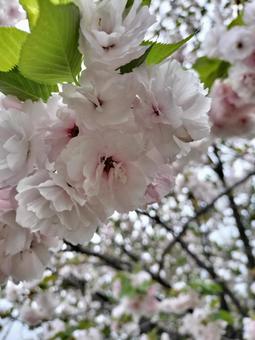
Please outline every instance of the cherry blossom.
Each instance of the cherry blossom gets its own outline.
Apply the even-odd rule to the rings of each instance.
[[[236,26],[232,28],[224,34],[222,36],[219,43],[219,51],[224,59],[228,61],[233,62],[244,60],[246,58],[254,52],[254,44],[255,38],[253,29],[245,27]]]
[[[71,85],[64,86],[63,98],[68,107],[74,110],[77,116],[77,123],[80,128],[93,130],[98,129],[102,129],[106,126],[117,128],[121,128],[120,125],[129,123],[127,122],[132,119],[131,107],[136,96],[134,80],[132,76],[128,75],[120,75],[115,72],[108,72],[103,69],[95,70],[93,68],[83,72],[80,81],[81,86],[79,87]]]
[[[144,132],[146,139],[152,143],[167,160],[174,158],[181,148],[185,148],[185,144],[202,138],[208,135],[209,131],[209,127],[207,113],[210,107],[210,100],[205,97],[205,93],[197,77],[194,73],[183,70],[177,61],[166,61],[160,65],[152,68],[143,68],[137,73],[138,80],[141,84],[141,88],[138,99],[134,105],[135,118],[140,125]]]
[[[141,0],[135,0],[132,6],[128,11],[125,8],[128,0],[105,0],[101,2],[96,2],[88,0],[76,0],[77,5],[79,6],[81,15],[80,34],[80,51],[87,56],[86,61],[87,64],[94,62],[102,63],[113,69],[126,64],[132,60],[137,58],[145,52],[146,47],[140,45],[144,38],[147,29],[155,22],[155,18],[149,13],[149,9],[145,6],[141,6]]]
[[[34,231],[40,231],[47,235],[58,236],[75,243],[82,242],[88,242],[92,237],[99,223],[95,213],[87,203],[85,194],[79,192],[68,183],[59,175],[42,170],[20,181],[17,187],[17,194],[16,198],[18,202],[17,215],[17,222],[25,228],[28,228]]]
[[[0,175],[0,186],[15,185],[23,177],[32,172],[35,166],[40,166],[46,157],[46,152],[43,141],[38,134],[36,134],[34,122],[30,115],[24,112],[20,112],[13,110],[2,110],[0,118],[0,160],[1,164]],[[38,158],[40,153],[40,159]]]
[[[87,132],[84,136],[78,137],[73,139],[61,156],[66,163],[69,176],[74,179],[83,175],[83,187],[88,197],[97,197],[106,208],[113,213],[114,209],[120,212],[128,211],[142,205],[145,192],[151,176],[155,168],[154,162],[147,158],[145,153],[146,147],[140,135],[138,134],[131,135],[115,131],[104,131],[98,137],[96,134]],[[77,170],[73,168],[76,163]]]
[[[213,124],[213,133],[220,136],[249,135],[253,131],[254,127],[255,118],[254,113],[255,111],[254,104],[247,103],[243,104],[242,100],[236,92],[232,88],[227,82],[223,82],[217,81],[214,85],[211,92],[212,100],[212,107],[209,114],[211,120]]]

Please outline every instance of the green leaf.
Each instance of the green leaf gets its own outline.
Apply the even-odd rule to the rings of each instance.
[[[57,86],[52,86],[40,84],[26,78],[15,68],[15,69],[9,72],[0,72],[0,91],[7,95],[13,95],[17,97],[21,100],[31,99],[32,101],[36,101],[40,99],[46,101],[50,96],[52,92],[57,92],[58,90]]]
[[[145,52],[142,56],[138,58],[133,60],[129,63],[125,65],[120,67],[119,69],[121,74],[129,73],[133,71],[133,69],[138,67],[144,63],[148,55],[153,47],[153,45],[151,45]]]
[[[193,37],[195,33],[192,34],[186,38],[176,43],[171,44],[153,43],[153,45],[146,59],[146,64],[151,65],[157,64],[161,62],[170,56],[179,49],[183,46]],[[144,44],[148,45],[148,42],[144,42]]]
[[[217,312],[212,314],[211,317],[212,320],[214,321],[218,320],[222,320],[226,321],[229,325],[233,325],[235,320],[234,319],[233,315],[229,312],[225,310],[221,310]]]
[[[20,0],[20,3],[26,12],[27,14],[30,26],[30,29],[32,29],[35,25],[37,21],[39,14],[39,5],[38,0]]]
[[[238,13],[240,14],[233,20],[231,22],[228,26],[227,28],[230,29],[236,26],[243,26],[244,24],[243,16],[243,12],[240,12],[242,13]]]
[[[143,0],[142,3],[143,6],[148,6],[148,8],[151,4],[151,0]]]
[[[21,49],[24,42],[25,41],[28,34],[25,32],[13,27],[0,27],[0,71],[5,72],[7,72],[17,65],[19,61]]]
[[[27,14],[30,26],[30,30],[31,29],[36,25],[37,20],[39,16],[39,12],[40,10],[38,0],[20,0],[20,3],[26,12]],[[53,4],[57,5],[64,4],[68,4],[74,1],[70,0],[50,0]]]
[[[74,82],[76,75],[80,72],[81,64],[81,55],[78,49],[79,27],[79,9],[73,4],[55,6],[48,0],[38,0],[40,7],[40,14],[36,25],[23,46],[19,66],[21,73],[26,77],[41,83],[54,84],[64,82]]]
[[[222,287],[218,284],[210,281],[194,280],[194,281],[190,283],[190,287],[197,291],[198,292],[203,295],[216,295],[222,292]]]
[[[221,78],[226,78],[228,74],[228,70],[230,66],[228,62],[218,59],[215,58],[211,59],[207,57],[200,57],[202,58],[198,58],[193,67],[199,74],[201,80],[205,85],[206,87],[211,88],[211,87],[216,79]]]
[[[53,4],[58,5],[63,5],[73,3],[73,0],[50,0]]]
[[[134,2],[134,0],[128,0],[126,5],[126,9],[129,9],[131,6],[132,8],[132,6]],[[149,7],[151,3],[151,0],[143,0],[142,2],[142,6],[147,6]]]

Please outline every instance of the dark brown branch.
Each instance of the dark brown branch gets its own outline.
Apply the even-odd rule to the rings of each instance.
[[[92,256],[97,258],[104,262],[107,265],[117,270],[131,270],[132,266],[129,262],[123,261],[118,258],[113,257],[106,254],[99,253],[80,245],[74,245],[66,241],[65,242],[67,246],[68,246],[67,251],[75,251],[75,252],[89,256]]]

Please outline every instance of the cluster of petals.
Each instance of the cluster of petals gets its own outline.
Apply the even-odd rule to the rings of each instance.
[[[65,240],[74,244],[88,242],[98,227],[106,222],[114,211],[123,212],[145,207],[149,203],[157,202],[173,188],[175,172],[172,165],[179,156],[187,154],[192,143],[208,136],[209,131],[208,114],[210,102],[196,75],[190,71],[184,71],[178,61],[168,60],[156,66],[142,66],[127,74],[120,74],[117,68],[144,54],[145,47],[141,45],[148,27],[155,21],[147,6],[142,6],[141,0],[137,0],[127,9],[127,0],[106,0],[99,2],[88,0],[77,0],[81,15],[80,50],[85,56],[86,69],[80,74],[79,85],[65,84],[61,94],[51,97],[47,103],[26,101],[22,102],[12,97],[3,97],[0,106],[0,219],[2,225],[0,232],[0,252],[1,256],[0,271],[2,280],[9,276],[17,280],[37,278],[48,261],[50,248],[58,246],[56,240]],[[16,243],[12,233],[21,235],[22,243]],[[25,261],[30,263],[26,268]]]
[[[255,1],[245,3],[243,18],[245,25],[232,27],[228,29],[221,24],[217,24],[210,32],[206,38],[204,44],[204,49],[208,56],[213,58],[216,57],[231,63],[228,73],[228,78],[222,81],[217,80],[214,84],[211,93],[212,99],[212,108],[210,112],[210,117],[213,127],[213,133],[217,136],[249,136],[254,135],[255,109],[255,102],[254,98],[255,90],[255,73],[254,69],[255,65]]]

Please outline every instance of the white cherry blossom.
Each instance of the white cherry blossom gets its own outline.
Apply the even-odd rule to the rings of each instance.
[[[135,89],[136,89],[135,83],[133,77],[129,75],[120,75],[115,72],[108,72],[103,69],[99,68],[99,70],[93,68],[83,72],[80,81],[81,86],[65,85],[63,93],[64,102],[76,113],[78,126],[86,130],[87,129],[93,130],[101,128],[102,129],[107,126],[111,126],[115,128],[121,128],[121,125],[127,124],[129,120],[132,120],[131,108],[136,95]]]
[[[35,123],[31,116],[27,113],[14,110],[1,110],[0,119],[0,186],[15,185],[22,178],[33,171],[35,166],[40,166],[46,157],[46,152],[43,141],[37,133]]]
[[[138,80],[141,84],[141,89],[138,95],[134,108],[135,115],[137,122],[143,130],[146,138],[149,141],[159,150],[166,160],[173,159],[180,150],[180,149],[185,148],[185,144],[208,136],[209,132],[209,126],[207,114],[210,107],[210,100],[205,97],[205,92],[202,87],[197,76],[192,72],[184,71],[178,62],[173,60],[169,60],[161,64],[152,68],[143,68],[137,73]]]
[[[74,138],[63,152],[61,157],[67,166],[68,175],[75,180],[79,178],[84,181],[83,187],[88,197],[97,197],[101,202],[112,214],[115,209],[120,212],[124,212],[135,209],[143,204],[144,196],[149,179],[155,169],[155,164],[147,158],[145,154],[146,148],[141,136],[137,134],[127,134],[116,131],[102,131],[99,135],[92,132],[80,137]]]
[[[146,47],[140,45],[144,38],[146,31],[155,21],[154,17],[149,13],[149,9],[145,6],[141,6],[141,0],[135,0],[132,6],[129,10],[125,9],[128,0],[105,0],[98,2],[87,0],[76,0],[77,5],[79,6],[81,15],[80,34],[80,51],[86,55],[86,63],[96,62],[104,64],[113,69],[126,64],[132,60],[137,58],[145,52]]]
[[[42,170],[20,181],[17,187],[17,194],[16,198],[18,202],[17,215],[17,222],[25,228],[29,228],[34,231],[40,231],[46,235],[57,236],[64,238],[72,243],[87,242],[91,239],[100,222],[92,208],[87,202],[85,193],[78,191],[67,182],[60,175],[53,173],[48,173],[48,171]]]
[[[229,30],[222,34],[221,38],[219,42],[219,51],[222,56],[222,58],[230,62],[242,61],[254,52],[254,47],[255,39],[254,30],[248,27],[235,26]]]

